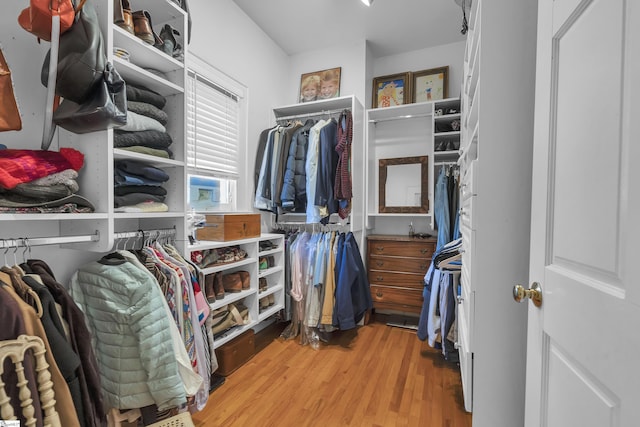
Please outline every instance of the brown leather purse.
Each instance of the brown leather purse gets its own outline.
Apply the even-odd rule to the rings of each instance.
[[[22,126],[21,117],[19,112],[14,94],[11,73],[1,48],[0,49],[0,131],[21,130]]]
[[[71,0],[30,0],[30,6],[22,11],[18,18],[19,24],[27,31],[33,34],[43,40],[50,41],[52,36],[52,16],[60,16],[60,34],[66,32],[74,23],[75,14],[74,5]]]

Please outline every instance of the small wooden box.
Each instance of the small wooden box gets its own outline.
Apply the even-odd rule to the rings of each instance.
[[[212,214],[205,215],[206,219],[205,227],[196,229],[196,240],[228,241],[259,237],[261,233],[260,214]]]
[[[249,329],[227,343],[224,344],[214,351],[219,365],[216,373],[223,376],[228,376],[253,357],[255,353],[255,338],[253,329]]]

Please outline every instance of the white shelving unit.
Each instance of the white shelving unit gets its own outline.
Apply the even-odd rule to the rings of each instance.
[[[217,348],[233,339],[248,329],[255,328],[261,322],[266,320],[284,308],[284,234],[263,234],[259,237],[247,239],[220,242],[216,241],[200,241],[187,247],[187,256],[190,258],[192,252],[197,251],[237,246],[246,251],[247,257],[239,261],[212,266],[202,269],[203,274],[207,275],[219,272],[226,274],[238,271],[248,271],[251,277],[249,289],[234,293],[225,292],[225,296],[210,304],[210,309],[215,310],[232,303],[242,302],[249,310],[249,322],[245,325],[238,325],[214,339],[214,347]],[[276,303],[261,311],[259,307],[259,300],[272,294]],[[272,267],[260,270],[259,265],[262,257],[273,256],[274,262]],[[268,288],[261,292],[259,288],[259,281],[262,277],[267,278]],[[271,242],[273,248],[268,250],[260,250],[260,242]]]
[[[360,130],[363,129],[364,108],[358,99],[354,96],[342,96],[336,98],[278,107],[273,109],[276,121],[280,122],[288,120],[299,119],[304,122],[307,118],[318,119],[332,117],[338,117],[340,111],[347,109],[351,111],[353,122],[353,129],[351,159],[352,196],[350,216],[345,220],[341,220],[336,213],[332,215],[331,222],[337,222],[348,224],[348,228],[355,236],[362,252],[365,245],[363,229],[365,218],[365,198],[367,189],[365,185],[365,151],[364,136]],[[279,215],[279,222],[288,223],[305,223],[305,214],[292,213],[292,214]]]
[[[98,239],[87,242],[64,244],[65,248],[96,252],[105,252],[113,249],[115,233],[142,229],[175,228],[177,241],[185,241],[186,229],[184,218],[186,207],[186,169],[185,165],[186,115],[185,91],[186,69],[183,63],[125,31],[113,23],[113,2],[93,1],[102,31],[107,58],[127,82],[147,87],[166,97],[167,102],[164,110],[169,118],[166,128],[173,141],[170,148],[174,154],[174,159],[165,159],[113,148],[114,131],[108,130],[80,135],[71,133],[59,128],[50,149],[55,150],[64,147],[74,148],[84,154],[84,166],[79,172],[79,194],[92,202],[96,212],[89,214],[0,214],[0,229],[3,235],[11,229],[10,235],[22,237],[60,237],[98,235]],[[4,16],[14,18],[2,20],[0,35],[5,53],[10,58],[16,96],[19,100],[21,114],[25,119],[22,131],[2,134],[1,142],[12,148],[40,149],[46,90],[40,83],[39,74],[49,43],[38,43],[35,37],[21,28],[15,18],[25,5],[12,2]],[[170,207],[168,213],[115,213],[113,208],[114,196],[114,161],[123,159],[142,161],[162,169],[170,175],[170,180],[163,185],[167,190],[166,204]],[[187,14],[170,0],[136,0],[134,8],[148,10],[153,19],[154,28],[158,34],[164,24],[169,24],[182,34],[186,34]],[[130,54],[130,63],[113,55],[113,46],[125,48]],[[187,43],[183,43],[184,57],[188,56]],[[157,70],[159,74],[148,70]]]
[[[366,172],[368,188],[366,205],[367,229],[375,228],[375,218],[426,218],[433,230],[434,189],[436,164],[443,162],[451,162],[457,160],[459,152],[457,148],[444,151],[436,151],[435,148],[439,142],[455,142],[459,148],[461,131],[435,132],[436,122],[449,123],[460,118],[460,101],[456,97],[442,100],[366,110]],[[382,159],[415,156],[428,156],[428,192],[429,208],[427,213],[384,213],[379,211],[378,190],[379,186],[378,161]],[[458,113],[436,116],[435,111],[442,108],[444,112],[452,107]]]

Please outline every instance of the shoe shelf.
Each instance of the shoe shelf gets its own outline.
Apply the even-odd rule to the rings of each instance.
[[[278,265],[273,267],[261,270],[259,270],[258,275],[258,277],[265,277],[274,274],[278,272],[283,271],[283,266]]]
[[[234,338],[238,336],[249,329],[253,328],[258,322],[256,320],[252,320],[246,325],[240,325],[236,326],[224,333],[215,338],[214,339],[214,349],[215,349],[226,343],[230,341]]]
[[[148,68],[157,70],[161,72],[166,73],[184,68],[184,64],[176,59],[168,55],[151,45],[144,42],[140,39],[120,27],[114,26],[113,31],[114,40],[113,41],[114,47],[123,48],[130,54],[130,59],[141,68]]]
[[[238,292],[233,293],[229,292],[225,292],[225,297],[218,299],[214,302],[208,304],[212,310],[215,310],[229,304],[239,301],[256,294],[256,290],[252,285],[252,288]],[[250,304],[244,304],[248,306]]]
[[[241,260],[236,261],[228,263],[220,264],[205,268],[202,269],[203,274],[211,274],[216,272],[229,270],[233,268],[238,267],[255,264],[258,260],[256,258],[248,257]]]
[[[146,87],[166,97],[169,96],[184,93],[184,88],[181,86],[167,79],[157,75],[135,64],[114,56],[113,61],[118,72],[123,78],[127,82]]]

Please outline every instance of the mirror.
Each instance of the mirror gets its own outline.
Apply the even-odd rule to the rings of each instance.
[[[428,156],[409,157],[386,159],[379,159],[379,213],[428,213]]]

